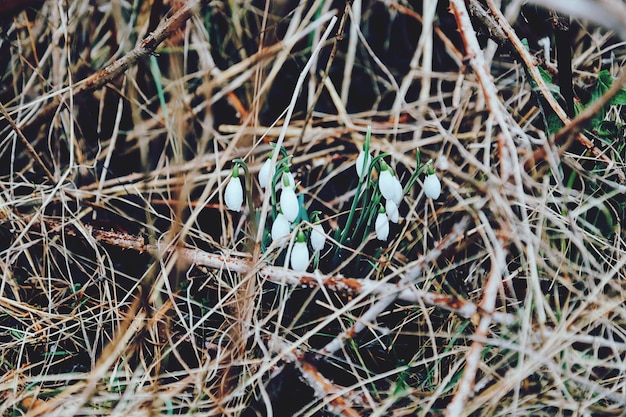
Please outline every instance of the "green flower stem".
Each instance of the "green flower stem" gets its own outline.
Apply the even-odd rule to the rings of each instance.
[[[284,172],[289,172],[289,168],[288,157],[286,157],[278,161],[277,161],[275,170],[274,175],[269,186],[271,189],[271,197],[272,215],[274,219],[277,214],[276,208],[278,204],[278,199],[276,193],[276,185],[278,181],[282,180],[282,176]]]
[[[378,209],[382,196],[376,188],[374,191],[373,197],[365,214],[360,217],[354,232],[353,236],[353,240],[356,238],[357,232],[362,230],[361,234],[364,236],[365,235],[365,231],[369,229],[372,222],[375,217],[378,213]]]
[[[359,199],[360,201],[361,188],[364,181],[359,181],[356,192],[355,197],[353,200],[351,207],[346,224],[342,231],[339,241],[339,245],[337,248],[344,243],[353,220],[358,204]]]
[[[433,160],[431,159],[427,162],[421,166],[419,166],[419,158],[418,160],[418,169],[412,174],[403,191],[404,194],[408,193],[408,192],[415,183],[421,174],[427,169],[432,169],[432,166]],[[419,151],[418,154],[419,156]]]
[[[380,193],[371,179],[371,172],[375,166],[380,165],[383,158],[390,155],[389,153],[384,153],[372,159],[372,161],[366,174],[359,181],[346,224],[341,233],[339,240],[339,245],[337,246],[335,256],[337,256],[341,246],[345,242],[347,237],[360,201],[366,201],[368,200],[363,198],[369,196],[367,192],[368,189],[373,186],[373,198],[380,202]],[[362,196],[361,191],[363,184],[366,184],[366,191]],[[358,224],[352,235],[352,240],[353,242],[357,232]],[[366,135],[366,146],[369,151],[369,141]],[[363,220],[363,216],[359,216],[359,224],[362,224]],[[371,205],[369,206],[377,207],[377,205]]]

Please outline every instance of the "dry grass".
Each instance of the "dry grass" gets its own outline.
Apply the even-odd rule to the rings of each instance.
[[[348,415],[624,415],[626,407],[626,208],[624,114],[620,105],[605,107],[605,125],[615,129],[614,137],[594,137],[599,131],[549,130],[557,118],[570,122],[532,62],[552,68],[520,47],[524,23],[511,32],[492,4],[471,3],[474,19],[470,21],[464,2],[408,4],[354,1],[345,10],[322,0],[305,7],[285,2],[124,2],[48,1],[4,20],[1,40],[0,195],[0,406],[1,415]],[[256,182],[256,172],[271,152],[270,142],[280,142],[288,152],[307,212],[318,210],[328,236],[316,273],[296,273],[285,267],[285,250],[269,245],[264,231],[272,220],[271,201]],[[369,124],[372,128],[371,151],[384,157],[405,184],[430,159],[443,184],[443,195],[435,202],[423,196],[422,176],[408,189],[387,242],[378,242],[369,228],[363,238],[338,244],[359,182],[353,167]],[[619,77],[626,55],[626,46],[604,27],[573,20],[574,86],[582,107],[590,102],[601,68]],[[233,158],[243,158],[253,176],[252,199],[241,213],[225,210],[223,193]],[[487,33],[503,45],[484,44]]]

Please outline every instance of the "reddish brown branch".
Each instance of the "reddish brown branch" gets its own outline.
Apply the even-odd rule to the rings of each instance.
[[[569,123],[567,124],[555,134],[555,143],[563,143],[569,140],[569,138],[580,133],[596,115],[600,113],[602,108],[606,106],[622,89],[626,82],[626,70],[623,70],[619,77],[614,80],[610,88],[600,97],[591,103]]]
[[[336,385],[321,374],[314,364],[306,360],[305,356],[300,354],[295,362],[296,366],[300,371],[304,381],[313,389],[318,398],[328,400],[330,411],[339,415],[350,417],[359,417],[362,415],[353,408],[350,400],[338,393],[345,388]]]

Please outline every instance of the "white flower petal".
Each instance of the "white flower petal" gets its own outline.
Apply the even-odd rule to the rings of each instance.
[[[425,178],[424,183],[424,190],[426,197],[434,199],[438,199],[441,193],[441,184],[439,178],[434,174],[430,174]]]
[[[292,248],[290,259],[291,268],[295,271],[300,272],[305,272],[309,264],[309,253],[308,248],[306,242],[295,242]]]
[[[323,248],[325,243],[326,237],[324,230],[321,224],[317,224],[312,226],[310,238],[311,245],[314,251],[319,251]]]
[[[297,217],[299,213],[299,205],[297,197],[294,190],[290,187],[284,187],[281,193],[280,200],[280,206],[283,213],[286,218],[289,222],[293,222]]]
[[[398,207],[394,201],[392,200],[386,200],[385,209],[387,216],[390,221],[394,223],[398,223],[399,221],[399,216]]]
[[[275,173],[275,169],[271,169],[271,160],[269,157],[263,164],[258,174],[259,183],[264,190],[271,182]]]
[[[243,202],[243,190],[240,177],[236,178],[232,177],[226,187],[224,194],[224,200],[226,205],[229,210],[239,212],[241,211]]]
[[[272,241],[275,242],[280,241],[280,245],[286,242],[285,237],[289,235],[290,231],[291,224],[283,214],[279,213],[274,221],[272,225],[271,232]]]
[[[375,225],[376,236],[378,240],[385,241],[387,240],[389,233],[389,222],[386,213],[378,213],[376,220]]]
[[[362,150],[359,154],[357,158],[355,166],[356,168],[357,174],[361,180],[367,173],[369,166],[372,160],[371,156],[368,152],[366,159],[366,153]]]
[[[393,190],[392,200],[396,205],[397,208],[401,204],[403,196],[403,188],[398,178],[394,176],[392,184]]]
[[[394,193],[394,177],[389,169],[381,171],[378,183],[379,188],[381,193],[385,199],[393,199]]]

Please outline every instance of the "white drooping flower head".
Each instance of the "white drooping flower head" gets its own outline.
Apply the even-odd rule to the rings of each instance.
[[[271,232],[272,242],[278,242],[283,245],[286,241],[286,236],[288,236],[290,232],[291,224],[283,214],[279,213],[274,221],[272,225]]]
[[[288,186],[282,189],[280,197],[280,205],[282,212],[286,218],[290,222],[294,222],[297,217],[299,213],[299,203],[297,197],[293,188]]]
[[[358,177],[361,179],[366,175],[369,169],[369,166],[372,160],[372,158],[368,151],[367,155],[364,150],[361,150],[357,158],[355,165]]]
[[[325,232],[321,224],[314,224],[311,229],[310,240],[311,246],[314,251],[321,251],[324,246],[326,238]]]
[[[426,196],[435,200],[438,199],[441,193],[441,184],[439,179],[434,172],[430,172],[427,176],[424,181],[424,191]]]
[[[398,180],[384,161],[381,161],[381,170],[378,182],[378,186],[381,193],[385,199],[395,201],[399,198],[401,201],[402,195],[402,187]],[[396,205],[400,204],[398,202]]]
[[[387,215],[382,207],[378,214],[375,223],[375,230],[377,239],[382,241],[386,241],[388,237],[389,233],[389,221]]]
[[[399,216],[398,207],[394,201],[392,200],[386,200],[385,206],[385,210],[388,218],[390,222],[396,223],[400,222],[399,221]]]
[[[269,184],[271,184],[275,171],[275,167],[272,167],[271,160],[271,154],[265,161],[259,171],[258,176],[259,183],[262,188],[266,189]]]
[[[235,166],[233,169],[230,180],[226,187],[224,194],[224,200],[226,205],[229,210],[239,212],[241,211],[243,202],[243,189],[239,175],[238,170],[238,166]]]
[[[380,175],[378,178],[378,188],[383,196],[388,200],[393,200],[394,195],[397,191],[393,191],[397,189],[394,183],[397,179],[393,175],[390,170],[385,161],[381,161],[380,166]]]
[[[300,230],[298,233],[297,240],[294,244],[291,251],[290,258],[290,264],[293,271],[300,272],[305,272],[309,264],[309,253],[304,233]]]

